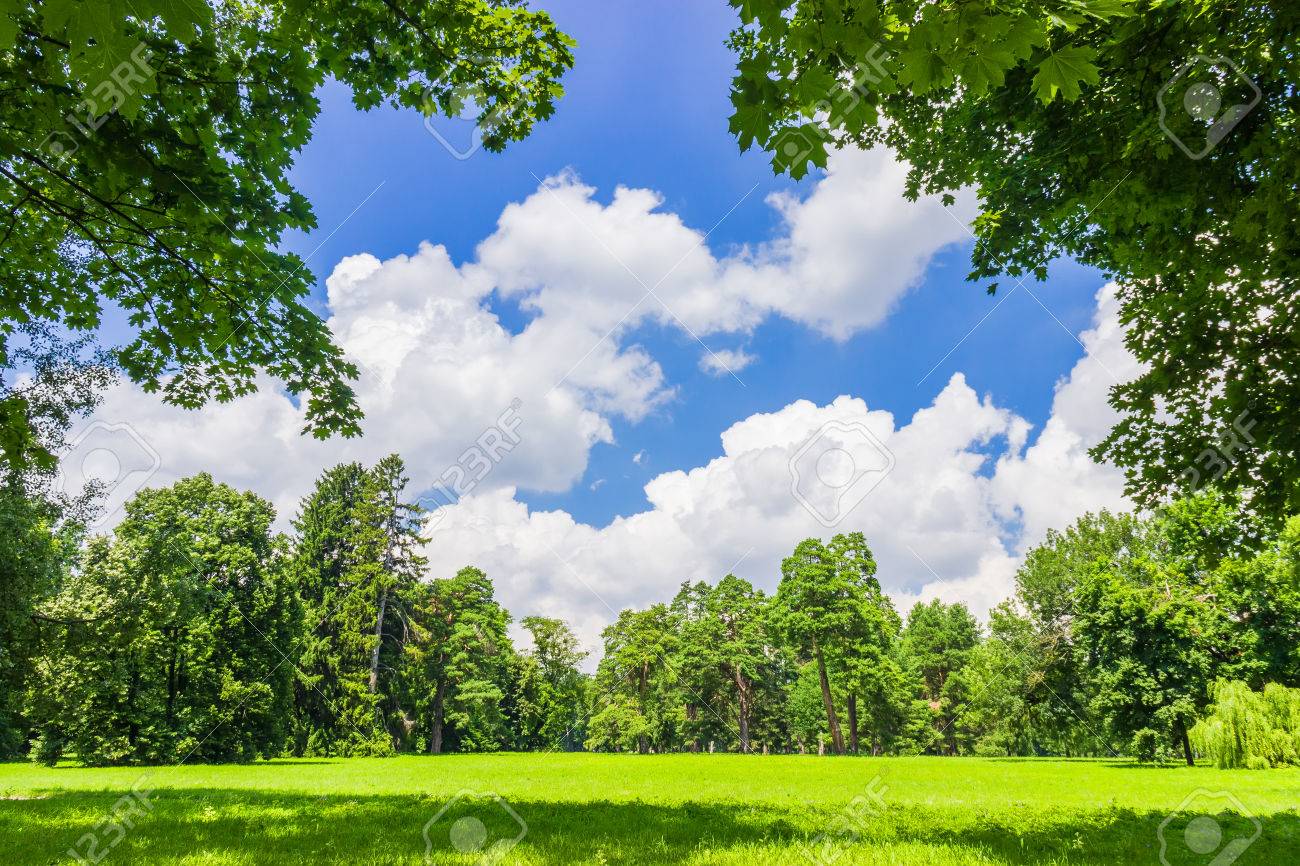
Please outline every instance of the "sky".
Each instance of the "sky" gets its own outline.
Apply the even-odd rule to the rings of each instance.
[[[537,613],[568,618],[591,648],[619,608],[669,600],[682,580],[717,580],[730,570],[770,592],[779,580],[780,560],[805,536],[862,530],[877,554],[882,583],[901,606],[933,597],[965,601],[981,614],[1011,591],[1016,564],[1027,548],[1089,509],[1125,507],[1120,474],[1086,457],[1113,421],[1106,389],[1135,375],[1104,275],[1062,259],[1043,283],[1006,281],[996,298],[966,280],[975,198],[965,191],[954,205],[902,199],[903,166],[890,153],[845,151],[798,183],[774,175],[763,153],[741,154],[727,127],[733,58],[724,44],[736,14],[723,3],[553,2],[542,4],[579,45],[556,115],[501,155],[476,149],[471,123],[385,109],[358,113],[342,85],[326,85],[313,139],[298,158],[291,178],[313,203],[319,228],[285,240],[318,277],[313,303],[363,373],[356,387],[366,416],[362,440],[302,439],[300,409],[269,380],[257,395],[195,413],[167,407],[129,383],[117,385],[75,442],[67,484],[94,473],[115,479],[104,521],[110,527],[130,493],[203,471],[272,500],[284,530],[321,469],[398,451],[409,464],[412,492],[432,508],[427,549],[433,577],[472,563],[486,570],[515,618]],[[448,500],[439,483],[477,478]]]

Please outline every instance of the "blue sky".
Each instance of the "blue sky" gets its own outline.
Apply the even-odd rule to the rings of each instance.
[[[356,112],[344,87],[326,86],[313,141],[298,159],[292,179],[314,204],[319,230],[287,241],[322,281],[343,257],[367,251],[381,260],[414,252],[422,240],[445,246],[457,264],[474,258],[476,245],[492,233],[504,207],[537,191],[538,180],[571,168],[607,204],[617,185],[654,189],[663,196],[662,210],[676,212],[688,226],[704,229],[717,224],[707,243],[719,257],[738,244],[762,242],[780,229],[766,196],[785,189],[804,196],[818,179],[813,175],[798,184],[773,176],[764,154],[740,153],[727,128],[732,58],[723,41],[736,20],[729,6],[676,0],[655,4],[556,1],[544,4],[562,28],[578,39],[577,61],[555,116],[502,154],[476,153],[467,160],[454,159],[409,111]],[[735,377],[708,375],[699,368],[700,344],[683,330],[645,322],[623,340],[643,347],[661,365],[674,396],[637,422],[613,416],[614,443],[593,446],[585,476],[565,492],[520,491],[518,499],[537,509],[564,509],[578,521],[599,525],[646,508],[643,486],[660,472],[701,466],[721,453],[720,431],[754,413],[773,412],[801,397],[823,405],[842,393],[858,396],[904,420],[932,401],[954,371],[963,371],[973,389],[1041,428],[1050,411],[1054,385],[1084,354],[1075,336],[1092,322],[1101,275],[1066,261],[1054,264],[1048,283],[1032,286],[1039,300],[1018,291],[962,341],[996,301],[963,279],[971,250],[969,243],[951,246],[934,257],[923,279],[882,323],[839,343],[788,319],[771,317],[742,339],[705,337],[711,349],[742,347],[757,360]],[[520,330],[530,316],[513,302],[494,298],[491,308],[512,331]],[[466,132],[457,124],[443,124],[447,136]]]

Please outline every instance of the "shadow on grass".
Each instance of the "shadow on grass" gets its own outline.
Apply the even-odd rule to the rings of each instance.
[[[825,833],[836,864],[888,862],[899,864],[999,863],[1018,864],[1159,863],[1159,828],[1166,814],[1102,807],[1093,812],[1041,809],[982,814],[978,809],[894,806],[856,822],[830,810],[718,803],[666,805],[637,802],[499,801],[486,792],[465,793],[446,800],[417,795],[343,796],[228,789],[161,789],[151,793],[148,809],[120,813],[133,825],[120,834],[98,823],[122,796],[113,792],[53,792],[35,799],[0,801],[0,864],[49,864],[70,861],[69,848],[86,855],[88,833],[108,864],[354,864],[479,863],[484,846],[504,845],[502,863],[627,863],[646,864],[807,862],[803,846]],[[1300,847],[1300,815],[1281,813],[1260,819],[1259,833],[1236,862],[1243,864],[1293,864]],[[1186,818],[1165,827],[1170,866],[1214,861],[1188,846]],[[1254,837],[1255,825],[1247,818],[1222,814],[1214,819],[1223,844]]]

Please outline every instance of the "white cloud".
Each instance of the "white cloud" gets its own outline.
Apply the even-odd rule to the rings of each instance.
[[[1034,445],[1022,453],[1009,453],[998,460],[993,495],[1000,516],[1021,521],[1020,548],[1041,542],[1049,528],[1063,528],[1086,510],[1123,510],[1132,506],[1123,496],[1123,473],[1113,466],[1094,463],[1087,451],[1102,440],[1119,418],[1107,401],[1111,386],[1137,378],[1140,366],[1123,344],[1123,331],[1118,319],[1119,303],[1112,284],[1099,291],[1095,326],[1080,336],[1086,351],[1067,376],[1058,381],[1051,415]]]
[[[553,177],[523,202],[506,207],[495,233],[479,246],[477,264],[466,270],[472,280],[496,286],[505,295],[520,295],[528,307],[547,313],[562,311],[598,330],[624,330],[647,317],[700,334],[747,331],[771,314],[781,315],[839,340],[880,323],[900,297],[917,284],[934,254],[945,246],[970,239],[966,224],[975,214],[973,194],[963,192],[950,212],[935,195],[908,204],[902,196],[907,168],[883,149],[866,152],[847,150],[832,155],[827,173],[805,198],[782,192],[767,199],[782,217],[782,231],[775,240],[740,247],[719,258],[708,246],[705,232],[686,226],[676,214],[660,210],[662,197],[650,190],[619,187],[607,206],[595,199],[596,190],[569,173]]]
[[[1107,430],[1105,365],[1119,375],[1136,372],[1123,346],[1110,287],[1100,291],[1097,326],[1082,336],[1088,353],[1058,385],[1052,417],[1029,446],[1029,423],[974,392],[960,374],[954,375],[930,405],[901,421],[855,397],[841,396],[825,407],[798,400],[775,412],[752,415],[721,433],[722,455],[697,469],[662,473],[645,486],[650,508],[600,528],[580,523],[563,511],[529,511],[510,489],[493,490],[445,510],[428,551],[435,570],[450,571],[471,561],[496,576],[500,595],[509,607],[563,616],[577,624],[591,649],[614,610],[669,599],[683,580],[716,580],[731,569],[771,591],[779,580],[780,561],[800,538],[856,530],[864,531],[879,561],[881,581],[901,607],[934,597],[964,601],[981,614],[1010,594],[1020,554],[1050,526],[1063,527],[1087,510],[1125,506],[1119,472],[1090,462],[1085,450]],[[792,491],[791,463],[810,438],[829,425],[838,429],[867,429],[870,436],[841,435],[836,443],[861,467],[879,466],[878,441],[894,455],[894,469],[833,529],[826,528]]]
[[[583,477],[592,445],[613,440],[612,420],[637,422],[676,394],[657,361],[628,337],[634,328],[650,319],[700,333],[745,331],[770,314],[783,314],[822,328],[821,319],[805,310],[805,281],[817,277],[824,312],[838,322],[833,335],[878,322],[885,309],[918,278],[932,253],[961,236],[961,230],[932,198],[913,204],[901,199],[902,170],[887,153],[836,154],[828,173],[802,201],[788,194],[772,199],[784,219],[778,239],[715,257],[704,234],[659,208],[662,199],[653,191],[619,188],[605,205],[571,172],[550,178],[525,200],[505,207],[495,231],[480,244],[475,260],[457,267],[443,247],[425,243],[414,253],[382,261],[366,253],[343,258],[326,281],[330,329],[363,372],[356,388],[366,418],[364,439],[321,442],[301,437],[302,411],[267,381],[260,393],[196,413],[175,409],[127,384],[110,390],[99,414],[106,421],[127,421],[158,452],[162,465],[150,483],[161,484],[204,470],[271,498],[286,522],[322,467],[344,460],[368,461],[394,451],[406,457],[415,487],[428,488],[517,399],[522,440],[482,484],[555,492],[569,489]],[[503,326],[490,307],[495,296],[515,298],[534,317],[517,333]],[[863,211],[862,196],[876,196],[869,218]],[[831,273],[821,258],[845,259]],[[732,353],[733,370],[744,365],[744,353]],[[841,208],[840,226],[829,215]]]
[[[742,349],[729,350],[725,349],[719,349],[715,351],[706,351],[700,355],[700,368],[705,372],[716,377],[734,374],[744,369],[752,363],[754,357]]]

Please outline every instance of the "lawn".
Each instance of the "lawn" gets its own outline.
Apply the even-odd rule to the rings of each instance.
[[[1167,864],[1295,864],[1300,861],[1300,771],[1220,771],[1209,768],[1145,767],[1125,762],[955,758],[833,758],[720,755],[499,754],[336,760],[284,760],[247,765],[93,769],[0,763],[0,864],[40,864],[83,861],[128,864],[417,864],[422,863],[643,864],[818,864],[1161,863],[1161,837]]]

